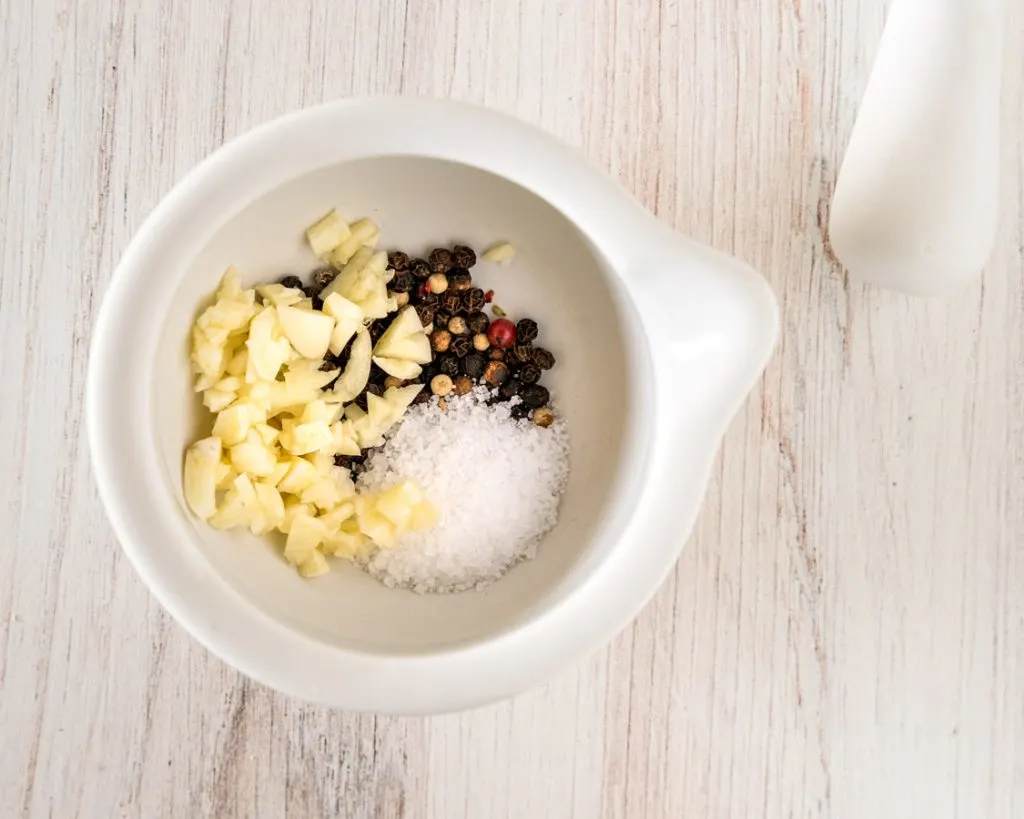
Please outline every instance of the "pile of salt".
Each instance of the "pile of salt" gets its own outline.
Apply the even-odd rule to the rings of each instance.
[[[511,403],[488,404],[491,393],[482,386],[463,396],[446,398],[447,408],[441,408],[436,400],[413,407],[385,446],[370,455],[358,482],[366,490],[380,490],[408,478],[423,488],[441,516],[436,527],[404,536],[395,548],[376,551],[366,559],[366,569],[389,586],[409,587],[418,592],[451,592],[480,587],[501,577],[515,562],[534,557],[539,541],[556,524],[559,500],[568,479],[569,436],[563,419],[546,428],[511,417]]]

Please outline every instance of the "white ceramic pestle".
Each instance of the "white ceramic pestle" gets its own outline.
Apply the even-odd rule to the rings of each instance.
[[[998,221],[999,129],[1004,0],[897,0],[891,10],[875,62],[838,179],[831,210],[830,239],[833,250],[851,274],[872,283],[918,295],[935,295],[953,290],[980,272],[992,249]]]

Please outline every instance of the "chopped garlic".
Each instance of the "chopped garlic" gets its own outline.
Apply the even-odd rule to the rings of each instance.
[[[498,242],[484,252],[482,258],[487,261],[495,263],[506,263],[514,257],[516,251],[512,244],[508,242]]]
[[[185,454],[184,494],[191,511],[217,529],[247,528],[256,535],[276,530],[286,535],[284,557],[306,578],[329,571],[326,555],[354,559],[373,547],[389,547],[406,531],[436,519],[437,513],[411,483],[377,495],[358,495],[347,469],[335,465],[335,455],[358,456],[365,447],[379,445],[422,389],[422,385],[388,388],[382,396],[368,395],[368,414],[351,402],[364,391],[374,356],[409,378],[432,359],[429,341],[414,309],[397,314],[375,350],[365,323],[398,311],[398,300],[388,295],[388,254],[375,250],[381,232],[370,219],[361,219],[348,226],[334,210],[306,232],[312,250],[341,270],[322,293],[323,307],[317,310],[301,290],[274,283],[243,290],[238,270],[228,268],[210,305],[201,314],[192,329],[191,370],[196,374],[195,389],[215,417],[211,437],[195,442]],[[323,359],[329,351],[337,355],[350,346],[346,370],[323,370]]]

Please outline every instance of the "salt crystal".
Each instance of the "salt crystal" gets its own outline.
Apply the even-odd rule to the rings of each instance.
[[[385,489],[404,479],[410,479],[423,488],[439,513],[439,523],[430,529],[406,534],[394,548],[376,551],[366,559],[366,569],[389,586],[403,586],[419,592],[452,592],[481,587],[501,577],[515,562],[534,557],[540,540],[556,524],[559,500],[567,482],[569,446],[566,424],[560,419],[546,429],[511,416],[511,403],[486,404],[492,393],[482,386],[463,396],[448,396],[446,409],[440,408],[435,400],[411,407],[384,447],[372,452],[359,479],[360,488],[371,491]]]

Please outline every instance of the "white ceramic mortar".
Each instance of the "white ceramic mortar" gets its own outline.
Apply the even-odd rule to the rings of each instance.
[[[98,484],[115,532],[140,575],[169,612],[210,650],[251,677],[297,697],[357,710],[422,713],[464,708],[514,694],[599,646],[635,616],[669,571],[693,525],[719,440],[770,356],[777,332],[777,305],[766,283],[742,263],[681,237],[654,219],[616,184],[558,141],[512,118],[467,105],[427,100],[360,100],[335,103],[285,116],[234,140],[192,171],[158,206],[126,250],[107,293],[95,331],[88,382],[88,430]],[[187,355],[190,324],[229,263],[238,266],[247,285],[311,269],[315,264],[301,231],[335,205],[349,219],[370,215],[382,228],[381,246],[420,251],[457,240],[480,249],[497,239],[512,240],[519,254],[509,267],[478,265],[474,273],[510,314],[534,316],[560,363],[547,380],[571,427],[572,473],[558,525],[542,544],[537,559],[520,565],[486,591],[435,597],[388,589],[347,563],[313,582],[300,579],[270,540],[216,531],[189,515],[181,496],[183,448],[210,422],[191,390]]]

